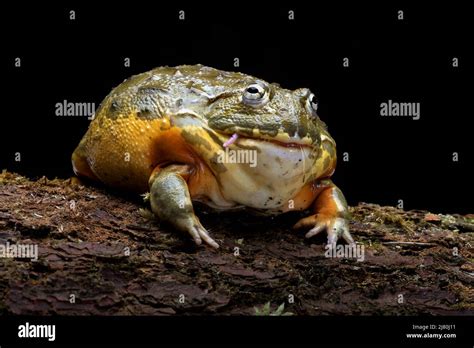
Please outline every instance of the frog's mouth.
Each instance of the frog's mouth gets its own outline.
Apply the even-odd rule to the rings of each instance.
[[[238,144],[239,139],[246,139],[257,141],[268,142],[272,142],[278,145],[287,147],[291,146],[296,147],[308,146],[312,147],[319,142],[319,134],[316,130],[316,126],[310,122],[301,122],[297,124],[289,121],[277,115],[265,115],[260,117],[256,120],[249,120],[250,115],[242,114],[236,114],[231,117],[218,116],[214,116],[207,120],[207,127],[211,129],[214,133],[217,133],[220,139],[227,147],[233,144]]]
[[[247,135],[243,135],[237,132],[231,134],[223,133],[219,134],[227,139],[223,143],[223,147],[225,148],[229,147],[240,139],[249,139],[255,141],[269,142],[274,144],[278,146],[287,147],[312,147],[312,143],[304,140],[306,139],[298,139],[298,140],[291,138],[285,133],[286,137],[280,134],[284,133],[278,134],[281,136],[271,137],[273,138],[267,137],[254,137]]]

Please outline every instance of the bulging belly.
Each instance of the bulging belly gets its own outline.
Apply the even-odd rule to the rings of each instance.
[[[261,141],[245,138],[240,138],[237,143],[218,153],[217,160],[225,170],[221,170],[217,175],[223,196],[228,200],[252,208],[274,210],[291,204],[290,200],[298,193],[309,180],[314,162],[311,155],[311,147],[288,147],[277,145],[271,142]]]

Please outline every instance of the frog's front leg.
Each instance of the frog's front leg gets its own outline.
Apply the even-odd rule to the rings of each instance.
[[[350,234],[348,223],[349,214],[346,201],[340,189],[327,178],[318,182],[317,186],[318,194],[314,201],[312,210],[315,214],[298,221],[294,228],[310,228],[305,237],[310,238],[325,230],[328,235],[328,244],[336,243],[341,236],[347,243],[352,244],[355,242]]]
[[[159,168],[154,171],[149,180],[151,209],[160,219],[169,223],[179,230],[184,231],[189,233],[198,245],[202,243],[202,240],[214,248],[220,247],[209,235],[207,231],[201,224],[199,220],[194,213],[193,207],[188,187],[185,178],[188,178],[191,172],[190,166],[184,165],[171,165],[163,169]]]

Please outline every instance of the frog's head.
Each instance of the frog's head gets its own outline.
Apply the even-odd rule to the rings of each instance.
[[[277,84],[270,84],[260,80],[251,80],[242,83],[238,87],[216,99],[212,102],[211,111],[208,118],[208,126],[221,135],[230,137],[233,135],[265,141],[270,141],[282,146],[307,146],[318,149],[321,143],[321,133],[327,134],[325,125],[319,118],[317,114],[318,101],[316,97],[309,89],[303,88],[292,91],[280,88]]]

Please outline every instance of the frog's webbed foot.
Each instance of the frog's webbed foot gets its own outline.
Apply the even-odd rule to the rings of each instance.
[[[355,243],[349,231],[348,218],[349,213],[348,212],[347,204],[342,193],[331,181],[327,188],[323,189],[317,197],[314,204],[314,208],[315,214],[301,219],[294,225],[294,229],[307,228],[311,229],[306,234],[306,238],[310,238],[317,235],[325,230],[328,236],[327,239],[328,244],[334,244],[341,238],[350,244]]]
[[[220,247],[209,235],[207,231],[202,225],[194,213],[192,203],[187,184],[183,176],[187,177],[189,174],[187,166],[172,165],[168,167],[154,172],[151,177],[149,182],[150,188],[150,193],[149,197],[152,210],[160,219],[169,223],[179,230],[189,233],[192,237],[196,244],[200,245],[202,241],[215,248]]]

